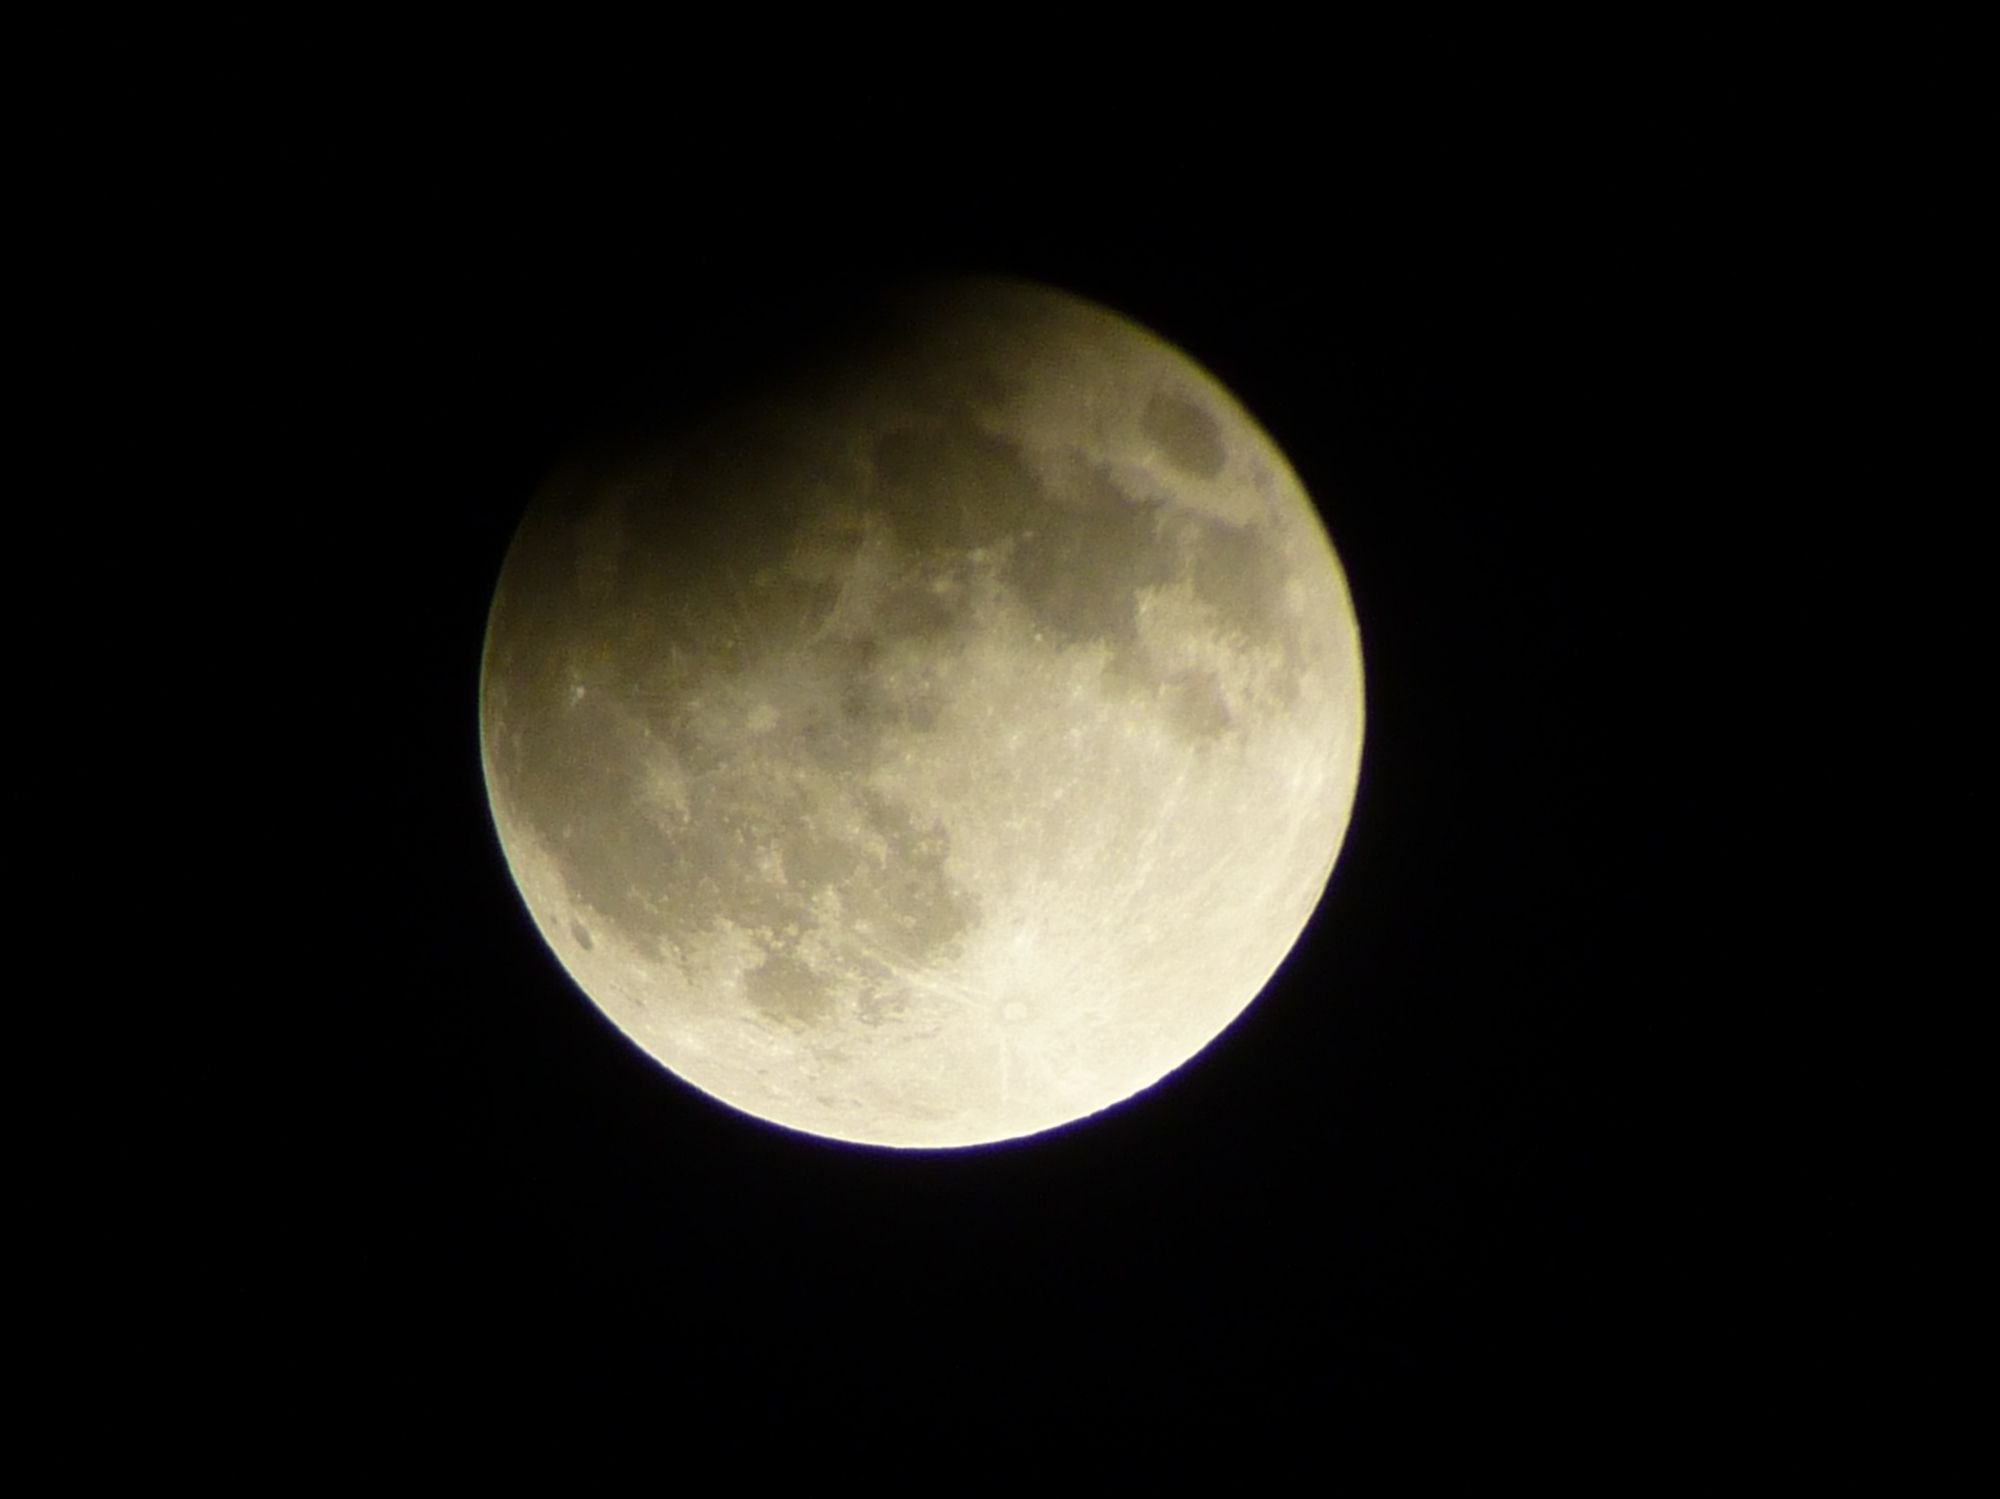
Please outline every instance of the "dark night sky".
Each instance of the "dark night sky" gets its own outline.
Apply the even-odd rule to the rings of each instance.
[[[666,1444],[881,1460],[905,1450],[1119,1458],[1340,1452],[1388,1433],[1425,1458],[1499,1442],[1547,1453],[1723,1450],[1774,1419],[1767,1372],[1811,1361],[1802,1295],[1769,1230],[1813,1209],[1811,1184],[1764,1174],[1781,1105],[1752,1106],[1746,1055],[1774,981],[1765,935],[1786,921],[1739,814],[1771,774],[1751,718],[1770,709],[1784,629],[1756,571],[1790,517],[1763,464],[1773,191],[1758,162],[1685,120],[1411,110],[1361,120],[1236,106],[1228,129],[1132,133],[1115,110],[977,129],[890,101],[783,132],[701,130],[697,111],[611,88],[576,107],[382,111],[357,97],[180,167],[162,201],[226,200],[229,231],[208,247],[258,436],[271,631],[251,647],[274,690],[263,858],[312,882],[284,928],[286,988],[209,1068],[229,1083],[217,1207],[240,1249],[243,1371],[281,1429],[333,1413],[349,1434],[642,1425]],[[901,1157],[762,1128],[699,1097],[631,1050],[568,984],[517,902],[486,814],[473,719],[483,612],[513,523],[563,440],[644,372],[695,400],[869,280],[928,267],[1005,270],[1080,290],[1153,326],[1215,371],[1278,439],[1319,506],[1348,569],[1363,633],[1370,720],[1357,813],[1328,896],[1292,958],[1250,1012],[1182,1075],[1089,1125],[997,1150]]]

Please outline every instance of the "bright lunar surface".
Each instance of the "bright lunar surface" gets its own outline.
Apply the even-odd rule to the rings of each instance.
[[[739,1110],[804,1132],[890,1147],[961,1147],[1048,1130],[1143,1091],[1200,1051],[1252,1001],[1295,941],[1327,883],[1355,795],[1364,716],[1359,641],[1348,592],[1328,536],[1283,456],[1222,387],[1186,356],[1127,320],[1069,295],[1023,283],[969,278],[930,285],[885,303],[866,331],[698,419],[594,447],[556,473],[528,510],[506,559],[490,613],[481,695],[483,763],[496,829],[529,911],[570,976],[632,1040],[678,1076]]]

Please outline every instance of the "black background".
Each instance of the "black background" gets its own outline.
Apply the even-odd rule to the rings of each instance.
[[[201,1321],[233,1355],[229,1391],[269,1429],[346,1447],[423,1436],[482,1446],[607,1430],[748,1464],[1101,1458],[1128,1465],[1301,1456],[1336,1474],[1354,1443],[1390,1440],[1412,1462],[1528,1453],[1641,1464],[1765,1443],[1821,1395],[1841,1332],[1822,1321],[1800,1226],[1829,1216],[1807,1103],[1762,1052],[1798,970],[1778,952],[1807,898],[1765,871],[1814,852],[1785,812],[1830,773],[1771,748],[1763,727],[1817,688],[1797,649],[1812,612],[1771,570],[1814,571],[1769,452],[1781,422],[1770,374],[1800,271],[1789,230],[1796,162],[1699,107],[1382,95],[1345,107],[1325,77],[1190,95],[1150,114],[1085,77],[1024,74],[1003,86],[1034,109],[968,106],[948,80],[915,92],[738,93],[685,62],[668,78],[627,66],[444,100],[374,74],[247,109],[155,174],[154,222],[181,226],[245,426],[257,638],[232,650],[257,706],[225,769],[251,810],[243,855],[279,943],[229,983],[228,1023],[189,1084],[214,1102],[207,1193],[173,1208],[204,1266]],[[1097,298],[1173,339],[1230,385],[1295,463],[1346,563],[1363,635],[1369,724],[1356,816],[1325,902],[1264,997],[1199,1059],[1146,1095],[1081,1126],[997,1149],[889,1154],[788,1134],[720,1108],[635,1053],[566,980],[515,896],[483,799],[475,721],[483,615],[511,530],[549,461],[638,381],[698,401],[885,277],[934,268],[1025,274]]]

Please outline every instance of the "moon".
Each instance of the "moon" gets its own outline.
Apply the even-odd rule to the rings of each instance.
[[[964,1147],[1037,1134],[1092,1115],[1153,1086],[1195,1056],[1248,1007],[1292,947],[1324,891],[1351,816],[1363,737],[1359,630],[1338,556],[1299,480],[1268,436],[1213,377],[1166,341],[1107,309],[1039,284],[958,277],[902,289],[857,330],[693,420],[599,440],[560,466],[528,507],[503,564],[487,622],[480,695],[482,761],[495,829],[528,911],[565,970],[624,1035],[679,1078],[739,1111],[800,1132],[882,1147]]]

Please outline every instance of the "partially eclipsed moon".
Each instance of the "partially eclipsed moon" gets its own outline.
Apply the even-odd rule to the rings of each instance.
[[[869,337],[676,434],[588,454],[551,480],[520,525],[493,600],[483,668],[482,735],[487,786],[500,839],[531,914],[566,970],[628,1037],[681,1078],[740,1110],[805,1132],[893,1147],[962,1146],[1034,1133],[1086,1116],[1147,1088],[1200,1051],[1251,1002],[1295,941],[1329,878],[1355,792],[1363,718],[1358,630],[1329,538],[1283,457],[1223,388],[1179,351],[1104,309],[1041,287],[977,279],[928,288],[888,307]]]

